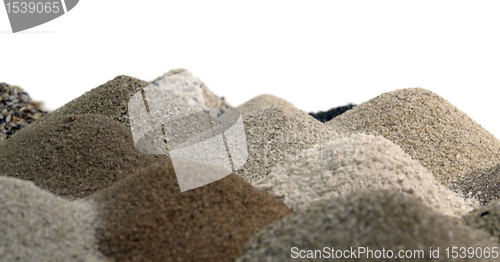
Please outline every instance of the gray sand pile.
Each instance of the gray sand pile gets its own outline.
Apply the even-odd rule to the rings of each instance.
[[[167,156],[146,155],[135,149],[131,133],[126,127],[108,117],[101,115],[65,115],[63,116],[55,116],[49,119],[42,119],[35,123],[29,125],[15,134],[10,139],[3,141],[0,145],[0,175],[14,177],[33,181],[36,185],[57,195],[72,199],[84,197],[98,190],[106,187],[132,173],[161,159],[165,160]]]
[[[123,124],[128,128],[130,128],[128,117],[128,103],[130,98],[137,92],[141,91],[141,89],[149,85],[148,82],[131,77],[122,75],[115,78],[87,92],[79,97],[74,99],[56,110],[48,113],[45,118],[50,118],[57,115],[80,114],[98,114],[105,115]]]
[[[364,189],[393,189],[399,192],[411,193],[436,211],[445,215],[459,217],[472,210],[473,201],[469,200],[468,204],[458,195],[439,183],[426,169],[401,150],[401,148],[383,137],[363,134],[355,134],[350,136],[330,141],[301,152],[296,159],[290,161],[282,167],[273,169],[269,175],[255,184],[255,186],[283,200],[292,210],[297,211],[303,209],[314,202],[353,192]]]
[[[497,247],[498,243],[491,241],[486,233],[462,225],[458,222],[434,212],[415,198],[408,194],[382,190],[360,191],[318,203],[299,213],[294,214],[285,218],[281,221],[265,228],[251,241],[244,254],[235,261],[241,262],[246,261],[292,261],[291,255],[299,255],[292,252],[292,247],[296,247],[295,253],[301,250],[321,250],[325,247],[337,250],[356,250],[359,246],[372,251],[372,256],[376,256],[375,250],[392,250],[393,259],[368,258],[366,253],[357,258],[342,258],[341,261],[410,261],[405,258],[394,258],[399,255],[399,250],[423,250],[425,258],[417,261],[451,261],[446,255],[445,248],[454,246],[463,247],[490,247]],[[439,258],[429,258],[429,247],[435,250],[439,247]],[[472,259],[466,261],[492,261],[495,259]],[[318,257],[314,261],[325,260]],[[302,253],[303,257],[308,254]],[[390,252],[385,253],[390,256]]]
[[[243,116],[243,122],[247,139],[248,153],[248,159],[244,166],[235,173],[241,176],[248,181],[253,182],[257,181],[268,175],[272,167],[277,166],[281,166],[304,149],[310,148],[314,145],[328,140],[337,137],[337,133],[312,117],[302,110],[294,109],[285,109],[273,106],[269,108]]]
[[[205,103],[207,107],[232,107],[225,99],[224,97],[220,97],[213,93],[204,83],[200,81],[200,87],[201,87]],[[174,69],[158,77],[149,83],[152,83],[167,77],[185,72],[186,72],[191,75],[191,74],[188,70],[184,69]]]
[[[28,93],[18,86],[12,86],[5,83],[0,83],[0,141],[10,138],[13,134],[28,125],[44,116],[47,112],[43,110],[43,107],[41,102],[32,101]]]
[[[449,186],[449,182],[459,177],[466,175],[476,168],[482,169],[492,167],[500,161],[500,141],[463,112],[459,110],[448,101],[430,91],[419,88],[407,88],[386,93],[359,105],[330,121],[326,125],[332,127],[341,133],[370,133],[384,136],[398,145],[413,158],[417,160],[443,183]]]
[[[479,207],[472,212],[464,216],[463,219],[466,224],[474,228],[480,229],[487,232],[500,240],[500,201],[496,200],[491,202],[484,206]]]
[[[237,108],[241,113],[242,115],[246,115],[251,113],[260,111],[263,109],[273,106],[280,107],[286,109],[297,109],[294,105],[287,101],[281,98],[268,94],[264,94],[259,96],[255,97],[248,101],[238,106]]]
[[[103,227],[99,229],[97,235],[101,252],[117,261],[232,261],[240,255],[249,239],[265,226],[275,222],[292,213],[281,201],[256,189],[236,175],[232,174],[207,185],[181,193],[172,165],[171,161],[154,164],[123,179],[93,196],[98,204],[98,211],[103,222]],[[206,170],[206,176],[210,176],[210,170]]]
[[[35,186],[32,182],[0,176],[0,261],[106,261],[103,255],[98,252],[97,245],[94,236],[96,224],[96,214],[92,202],[72,202],[58,197]]]
[[[470,196],[478,200],[481,205],[483,205],[500,198],[500,164],[487,169],[477,170],[463,177],[458,178],[457,180],[452,182],[452,188],[458,192],[467,196]]]
[[[315,112],[310,112],[309,114],[319,121],[325,123],[323,122],[327,122],[340,115],[351,109],[357,105],[355,105],[350,103],[350,104],[333,108],[327,111],[321,111],[314,113]]]

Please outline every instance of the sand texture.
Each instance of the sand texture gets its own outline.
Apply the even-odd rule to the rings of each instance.
[[[452,188],[456,191],[460,193],[478,200],[481,205],[483,205],[495,200],[499,199],[500,195],[500,163],[490,168],[485,169],[477,170],[465,176],[459,178],[452,183]]]
[[[497,200],[495,200],[486,205],[476,209],[472,213],[466,214],[463,218],[464,222],[471,227],[483,230],[500,240],[500,202]]]
[[[264,109],[271,107],[271,106],[280,107],[284,109],[298,109],[294,105],[287,101],[281,98],[268,94],[264,94],[253,98],[250,100],[238,106],[237,108],[241,113],[243,115],[247,115],[253,113],[258,112]]]

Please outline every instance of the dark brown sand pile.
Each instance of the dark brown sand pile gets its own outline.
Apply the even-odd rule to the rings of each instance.
[[[333,108],[327,111],[321,111],[316,113],[310,112],[309,114],[319,121],[325,123],[323,122],[327,122],[340,115],[356,106],[357,105],[351,104],[347,105],[334,108]]]
[[[49,119],[42,119],[35,123],[31,124],[0,144],[0,175],[9,176],[32,181],[38,186],[55,194],[68,198],[81,198],[108,186],[141,168],[145,167],[160,159],[166,160],[166,156],[158,156],[142,154],[135,149],[130,131],[124,126],[108,117],[101,115],[66,115],[64,116],[55,116]]]
[[[5,83],[0,83],[0,141],[8,138],[16,132],[33,122],[44,116],[47,112],[43,110],[43,107],[41,102],[32,101],[28,93],[18,86],[12,86]]]
[[[481,205],[483,205],[500,198],[500,164],[487,169],[477,170],[466,176],[458,178],[458,180],[452,183],[452,187],[458,192],[465,195],[470,196],[478,200]]]
[[[292,252],[292,247],[296,247],[295,252],[302,250],[321,250],[325,247],[332,247],[336,250],[349,250],[353,248],[363,247],[370,250],[391,250],[394,257],[398,256],[399,250],[423,250],[424,257],[416,260],[421,261],[451,261],[447,258],[445,248],[450,247],[490,247],[497,247],[498,243],[490,240],[488,234],[462,225],[457,221],[434,212],[420,201],[408,194],[391,191],[360,191],[321,202],[305,210],[287,217],[281,221],[265,228],[252,240],[244,253],[237,261],[292,261],[291,256],[299,254]],[[388,259],[367,258],[367,254],[355,258],[343,258],[342,261],[388,261]],[[435,250],[439,247],[439,258],[429,258],[429,247]],[[466,261],[494,261],[486,258],[477,259],[472,258]],[[409,261],[410,259],[401,258],[390,261]],[[323,261],[317,257],[314,261]],[[414,253],[410,253],[412,259]],[[385,253],[390,256],[389,252]]]
[[[463,219],[467,225],[476,228],[483,230],[494,236],[500,240],[500,201],[496,200],[486,205],[481,207],[474,210],[470,213],[464,216]]]
[[[500,141],[463,112],[459,110],[445,99],[427,90],[419,88],[407,88],[386,93],[359,105],[330,121],[326,125],[332,127],[341,133],[370,133],[383,136],[397,144],[414,159],[418,160],[421,164],[435,175],[443,184],[450,185],[450,182],[468,174],[475,169],[490,168],[500,161]]]
[[[104,226],[97,235],[100,245],[100,250],[106,255],[118,261],[233,261],[242,251],[246,242],[263,227],[292,213],[281,201],[254,188],[248,183],[236,175],[232,174],[211,184],[181,193],[171,161],[154,164],[132,175],[97,193],[93,197],[99,204],[98,210],[101,215]]]
[[[273,167],[278,167],[283,165],[288,161],[295,157],[303,150],[337,137],[337,133],[312,117],[302,110],[294,109],[284,109],[280,107],[271,106],[271,107],[242,116],[245,130],[248,150],[248,159],[244,166],[235,172],[248,181],[253,183],[267,176]]]
[[[14,178],[0,176],[0,261],[45,261],[49,262],[58,261],[107,261],[103,255],[98,252],[97,245],[94,235],[97,222],[97,216],[92,202],[82,201],[69,201],[56,196],[35,186],[32,182]]]
[[[268,94],[264,94],[259,96],[255,97],[248,101],[238,106],[237,108],[241,113],[242,115],[246,115],[251,113],[260,111],[264,109],[272,106],[279,107],[286,109],[298,109],[294,105],[287,101],[281,98]]]
[[[232,107],[225,99],[224,97],[220,97],[213,93],[204,83],[200,81],[200,85],[206,106],[209,107]],[[149,83],[152,83],[171,76],[185,72],[186,72],[191,75],[191,74],[188,70],[184,69],[173,69],[166,73],[161,76],[158,77]]]
[[[148,82],[131,77],[122,75],[115,78],[87,92],[80,97],[76,98],[54,111],[47,114],[45,118],[50,118],[57,115],[80,114],[100,114],[108,116],[130,128],[128,116],[128,104],[129,100],[136,92],[140,92],[141,89],[149,85]]]

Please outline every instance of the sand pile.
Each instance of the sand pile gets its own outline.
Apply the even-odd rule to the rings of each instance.
[[[131,77],[122,75],[115,78],[87,92],[80,97],[76,98],[54,111],[50,112],[46,115],[46,118],[50,118],[57,115],[80,114],[100,114],[108,116],[130,128],[128,117],[128,105],[129,99],[143,88],[149,85],[148,82]]]
[[[94,237],[94,229],[97,225],[95,209],[90,202],[71,202],[55,196],[37,187],[31,182],[0,176],[0,261],[106,261],[102,255],[97,250],[97,244]]]
[[[398,191],[412,194],[439,213],[450,216],[461,216],[472,210],[473,201],[466,202],[458,195],[439,183],[431,174],[416,161],[402,151],[400,147],[380,136],[360,134],[355,134],[350,136],[330,141],[301,152],[296,159],[289,162],[282,167],[273,169],[269,175],[255,184],[255,186],[281,199],[294,211],[303,209],[313,202],[357,191],[363,189],[394,189]]]
[[[488,168],[498,163],[500,159],[500,141],[463,112],[441,97],[427,90],[419,88],[407,88],[386,93],[359,105],[330,121],[326,125],[332,127],[338,131],[346,134],[361,132],[381,135],[394,142],[413,158],[417,160],[443,183],[449,185],[450,181],[462,176],[466,175],[476,168]]]
[[[124,126],[108,117],[101,115],[66,115],[64,116],[54,116],[49,119],[42,119],[24,128],[9,139],[2,142],[0,146],[0,175],[14,177],[32,181],[38,186],[55,194],[69,198],[81,198],[108,186],[141,168],[148,166],[152,163],[161,159],[165,160],[166,156],[159,156],[142,154],[135,149],[130,131]]]
[[[201,87],[204,100],[207,107],[232,107],[225,99],[224,97],[220,97],[213,93],[204,83],[200,81],[200,87]],[[152,83],[167,77],[185,72],[187,72],[190,76],[191,74],[188,70],[184,69],[174,69],[158,77],[149,83]]]
[[[132,175],[97,193],[93,197],[99,204],[99,211],[104,227],[98,231],[100,250],[106,255],[118,261],[233,261],[242,251],[246,242],[263,227],[280,219],[292,212],[281,201],[256,189],[239,177],[233,174],[208,185],[181,193],[171,162],[164,162],[155,164]]]
[[[237,109],[242,113],[240,114],[245,115],[257,112],[269,107],[273,106],[280,107],[284,109],[297,109],[294,105],[287,101],[281,98],[268,94],[265,94],[255,97],[248,101],[238,106]]]
[[[300,250],[321,250],[325,247],[332,247],[336,250],[349,250],[353,248],[363,247],[373,251],[378,250],[392,250],[394,257],[398,255],[399,250],[423,250],[425,258],[418,261],[450,261],[446,256],[445,248],[454,246],[463,247],[496,247],[498,243],[488,240],[489,236],[483,232],[460,225],[458,222],[434,212],[415,198],[408,194],[403,194],[392,191],[377,190],[375,191],[360,191],[318,203],[299,213],[294,214],[285,218],[281,221],[265,228],[251,241],[245,253],[235,261],[291,261],[291,255],[299,255],[292,252],[292,247],[296,247]],[[370,259],[364,254],[356,259],[342,259],[342,261],[382,261],[375,258]],[[439,247],[439,258],[429,258],[429,247],[435,250]],[[492,261],[492,259],[471,259],[466,261]],[[408,261],[403,258],[392,261]]]
[[[500,202],[497,200],[493,201],[486,205],[476,209],[472,212],[468,214],[463,217],[464,222],[471,227],[483,230],[496,237],[500,239]]]
[[[475,171],[468,175],[463,177],[458,178],[457,181],[453,181],[452,186],[453,189],[462,194],[473,197],[479,201],[481,205],[487,204],[491,201],[499,199],[500,195],[500,164],[498,164],[490,168]]]
[[[257,181],[266,176],[270,171],[273,166],[281,166],[304,149],[310,148],[314,145],[336,137],[337,133],[313,118],[302,110],[294,109],[285,109],[273,106],[263,110],[246,115],[243,117],[248,149],[248,159],[244,166],[235,173],[241,176],[248,181],[253,182]]]
[[[356,105],[352,104],[349,104],[347,105],[334,108],[333,108],[327,111],[322,111],[315,113],[310,112],[309,114],[316,119],[321,122],[327,122],[336,117],[351,109]]]
[[[42,109],[42,103],[32,101],[28,93],[18,86],[12,86],[5,83],[0,83],[0,141],[7,139],[16,132],[21,129],[44,116],[47,112]]]

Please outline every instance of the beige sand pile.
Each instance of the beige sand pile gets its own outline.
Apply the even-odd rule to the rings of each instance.
[[[491,202],[484,206],[479,207],[472,212],[467,214],[463,217],[464,222],[471,227],[483,230],[494,236],[500,240],[500,201],[496,200]]]
[[[268,94],[264,94],[259,96],[255,97],[248,101],[238,106],[237,108],[241,113],[242,115],[246,115],[255,112],[257,112],[263,109],[273,106],[280,107],[286,109],[298,109],[294,105],[287,101],[281,98]]]
[[[500,198],[500,164],[498,164],[490,168],[478,170],[471,173],[452,182],[452,188],[456,191],[467,196],[470,196],[478,200],[481,205],[483,205]]]
[[[71,202],[58,197],[37,187],[31,182],[0,176],[0,261],[105,261],[104,256],[97,251],[97,244],[94,237],[94,229],[97,225],[95,211],[91,202]]]
[[[395,259],[400,250],[423,250],[425,258],[414,259],[418,261],[451,261],[446,256],[445,248],[452,247],[486,247],[497,247],[498,243],[489,240],[489,235],[484,232],[464,226],[453,220],[434,212],[411,195],[382,190],[357,192],[320,202],[303,211],[287,217],[275,224],[265,228],[251,241],[244,254],[235,261],[239,262],[248,261],[310,261],[336,260],[331,258],[327,259],[292,259],[292,247],[296,247],[300,250],[322,250],[326,247],[338,250],[349,250],[361,247],[373,250],[393,250],[393,260],[378,258],[367,259],[366,253],[358,258],[338,259],[342,261],[411,261],[405,258]],[[439,258],[429,258],[429,247],[435,250],[439,247]],[[472,258],[464,261],[493,261],[496,259],[478,259]]]
[[[439,183],[426,169],[401,150],[401,148],[383,137],[363,134],[355,134],[348,137],[340,138],[314,147],[310,149],[302,151],[296,159],[289,162],[282,167],[273,169],[269,175],[255,184],[256,187],[282,199],[293,211],[302,210],[313,202],[357,191],[363,189],[394,189],[398,191],[413,194],[437,212],[451,216],[461,216],[472,210],[473,201],[469,200],[468,204],[458,195]]]
[[[275,222],[292,213],[281,201],[256,189],[239,177],[233,174],[210,184],[180,193],[179,186],[171,161],[152,165],[127,177],[93,196],[97,200],[99,212],[103,222],[103,227],[97,235],[101,251],[106,255],[120,261],[233,261],[242,251],[249,239],[265,226]],[[210,170],[205,170],[206,176],[210,176]]]
[[[500,141],[463,112],[459,110],[448,101],[430,91],[419,88],[407,88],[386,93],[359,105],[330,121],[326,125],[332,127],[341,133],[354,133],[361,132],[381,135],[394,142],[413,158],[417,160],[443,183],[449,185],[449,181],[468,174],[475,168],[488,168],[498,163],[500,159]]]
[[[281,166],[304,149],[310,148],[314,145],[328,140],[337,137],[337,133],[312,117],[302,110],[294,109],[285,109],[273,106],[269,108],[243,116],[243,122],[247,139],[248,153],[248,159],[244,166],[235,173],[241,176],[248,181],[253,182],[260,180],[267,175],[272,167],[277,166]]]
[[[32,181],[38,186],[54,194],[72,199],[85,197],[100,189],[104,188],[138,170],[160,160],[166,160],[166,155],[149,155],[141,153],[135,148],[130,130],[121,124],[108,117],[101,115],[87,114],[89,115],[74,115],[54,116],[49,119],[43,119],[27,126],[15,134],[10,139],[0,142],[0,175],[14,177]]]
[[[225,99],[224,97],[220,97],[213,93],[204,83],[200,81],[200,87],[201,87],[204,100],[207,107],[232,107]],[[180,74],[181,73],[186,72],[191,75],[191,74],[188,70],[184,69],[174,69],[158,77],[149,83],[152,83],[176,74]]]

